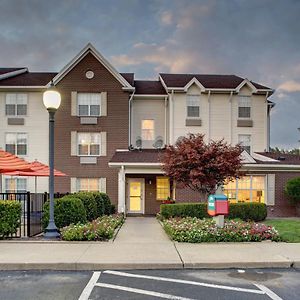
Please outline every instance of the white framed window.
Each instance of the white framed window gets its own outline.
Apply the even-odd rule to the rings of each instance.
[[[239,96],[238,107],[238,118],[243,119],[250,119],[251,117],[251,96]]]
[[[27,155],[27,133],[6,133],[5,138],[5,150],[15,155],[19,155],[23,156]]]
[[[266,185],[265,180],[265,176],[249,175],[251,176],[244,176],[240,178],[228,183],[229,184],[224,185],[224,193],[228,198],[229,201],[234,203],[239,202],[254,202],[265,203],[265,187]]]
[[[244,150],[246,150],[250,155],[251,153],[251,135],[238,135],[238,141],[241,145]]]
[[[26,116],[27,114],[27,107],[28,95],[24,93],[7,93],[6,96],[6,101],[5,112],[7,116]]]
[[[148,119],[144,119],[143,121],[142,119],[141,130],[141,136],[143,141],[153,141],[155,137],[155,135],[154,120]]]
[[[6,193],[17,193],[15,192],[23,193],[27,192],[27,179],[25,178],[5,178],[5,189]]]
[[[189,94],[191,95],[187,95],[187,118],[200,118],[200,95],[195,95]]]
[[[79,116],[100,116],[101,112],[101,93],[78,93],[77,95],[78,115]]]
[[[78,155],[81,156],[99,156],[100,154],[101,134],[99,133],[78,133],[77,137],[78,139]]]
[[[100,182],[99,178],[77,178],[77,182],[76,183],[77,187],[77,191],[100,191]]]

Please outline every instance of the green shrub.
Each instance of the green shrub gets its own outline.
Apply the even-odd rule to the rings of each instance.
[[[287,195],[291,202],[295,204],[300,203],[300,177],[295,177],[297,178],[293,178],[287,181],[285,188],[285,194]]]
[[[104,204],[104,214],[106,215],[110,215],[112,212],[111,201],[109,197],[106,193],[100,193],[102,198],[103,198]]]
[[[229,214],[228,218],[234,219],[237,218],[241,219],[245,221],[251,220],[256,222],[265,220],[267,216],[267,208],[266,204],[262,203],[230,203],[229,210]]]
[[[62,228],[71,224],[86,223],[87,220],[86,215],[86,211],[83,204],[81,200],[71,195],[69,195],[62,198],[56,199],[54,201],[54,213],[55,223],[58,228]],[[49,221],[49,200],[44,204],[43,211],[42,223],[44,230],[47,226]]]
[[[112,238],[115,230],[118,226],[122,224],[123,220],[123,215],[118,215],[103,216],[86,224],[82,224],[72,225],[66,227],[61,230],[62,238],[63,240],[72,241],[95,240],[107,240]]]
[[[160,205],[160,214],[162,218],[181,217],[195,217],[200,219],[210,217],[207,213],[207,205],[206,201],[201,203],[187,203],[165,204]],[[265,204],[261,203],[231,203],[229,209],[229,218],[233,219],[237,218],[247,221],[245,220],[261,221],[265,219],[267,215],[267,208]]]
[[[78,192],[71,195],[67,196],[72,198],[74,197],[79,198],[82,202],[86,211],[86,216],[88,221],[91,221],[95,219],[99,216],[97,208],[97,204],[94,193],[92,192]]]
[[[97,208],[97,217],[100,217],[104,215],[105,211],[105,209],[104,200],[100,192],[93,192],[94,197],[96,202]]]
[[[15,234],[20,226],[21,215],[22,209],[21,204],[19,201],[9,200],[0,200],[0,239],[7,237],[11,235]]]
[[[164,204],[160,205],[160,214],[163,218],[180,217],[194,217],[202,219],[203,218],[208,217],[207,210],[207,203],[203,202],[204,203],[184,203],[168,204]]]

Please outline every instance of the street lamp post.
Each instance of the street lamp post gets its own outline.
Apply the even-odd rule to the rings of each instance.
[[[49,115],[49,165],[50,169],[49,180],[49,198],[50,202],[49,211],[49,222],[47,228],[45,229],[45,233],[44,237],[48,239],[55,238],[59,238],[59,233],[54,220],[54,119],[55,113],[59,107],[61,102],[61,95],[56,89],[52,81],[50,88],[45,91],[43,95],[43,101],[44,105],[48,111]]]

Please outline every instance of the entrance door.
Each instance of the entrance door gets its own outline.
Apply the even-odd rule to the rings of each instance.
[[[128,209],[127,209],[129,213],[143,213],[144,211],[144,179],[142,178],[129,178],[128,181],[128,206],[127,204]]]

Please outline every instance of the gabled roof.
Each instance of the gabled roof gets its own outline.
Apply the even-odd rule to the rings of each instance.
[[[52,73],[32,72],[28,72],[28,71],[15,76],[14,76],[0,80],[0,87],[29,87],[46,87],[46,86],[53,78],[57,73]]]
[[[240,88],[245,84],[247,84],[255,90],[269,91],[271,95],[273,91],[271,88],[264,86],[244,78],[234,75],[221,75],[199,74],[179,74],[159,73],[160,77],[164,85],[169,89],[175,88],[182,89],[186,89],[190,83],[198,82],[199,87],[210,90],[217,89],[223,89],[235,91]]]
[[[116,78],[120,83],[123,87],[123,89],[131,90],[135,90],[134,89],[130,83],[110,64],[95,48],[91,43],[88,43],[63,69],[54,77],[53,81],[55,85],[75,67],[84,57],[90,53]]]
[[[136,80],[134,81],[135,93],[137,95],[165,95],[167,94],[165,89],[160,81],[140,80]]]

